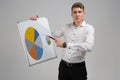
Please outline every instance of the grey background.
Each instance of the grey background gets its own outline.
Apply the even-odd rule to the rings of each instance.
[[[85,6],[86,15],[85,18],[86,22],[93,25],[95,29],[95,44],[94,48],[92,52],[87,54],[86,59],[87,68],[88,72],[88,80],[120,80],[120,68],[119,70],[120,65],[119,58],[120,54],[119,49],[120,51],[120,38],[119,33],[120,27],[119,22],[120,24],[120,15],[119,17],[120,11],[119,7],[120,9],[119,3],[120,5],[120,0],[0,0],[0,80],[57,80],[58,70],[58,65],[60,60],[61,54],[62,49],[55,47],[56,52],[58,56],[58,58],[42,63],[29,67],[28,65],[29,65],[23,49],[22,43],[20,37],[17,26],[17,21],[20,21],[27,20],[30,16],[37,15],[40,17],[44,16],[48,18],[51,31],[54,31],[58,29],[63,25],[72,21],[71,14],[71,6],[74,2],[78,1],[82,2]]]

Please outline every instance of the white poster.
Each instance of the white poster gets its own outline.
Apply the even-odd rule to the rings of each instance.
[[[19,28],[20,35],[22,42],[25,53],[29,62],[29,65],[31,65],[35,64],[39,62],[41,62],[55,58],[56,58],[56,54],[54,49],[53,40],[49,39],[48,36],[48,35],[52,35],[51,34],[47,18],[43,17],[41,18],[39,18],[35,21],[29,20],[21,22],[17,24],[18,26],[18,30]]]

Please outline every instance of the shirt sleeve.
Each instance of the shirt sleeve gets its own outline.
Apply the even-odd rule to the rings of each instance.
[[[52,32],[52,36],[57,37],[55,38],[59,38],[63,36],[64,28],[63,26],[62,28],[61,28],[58,30],[54,32]]]
[[[75,50],[80,51],[91,52],[92,49],[94,44],[94,28],[92,26],[88,28],[88,31],[86,37],[85,42],[81,43],[67,43],[67,47],[66,48]]]

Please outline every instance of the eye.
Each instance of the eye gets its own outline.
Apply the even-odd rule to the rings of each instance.
[[[75,14],[78,12],[76,11],[72,12]]]
[[[75,14],[80,13],[82,13],[82,11],[74,11],[73,13]]]
[[[78,13],[81,13],[81,11],[78,11]]]

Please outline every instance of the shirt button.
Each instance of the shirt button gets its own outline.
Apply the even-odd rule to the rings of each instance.
[[[79,49],[76,50],[79,51]]]

